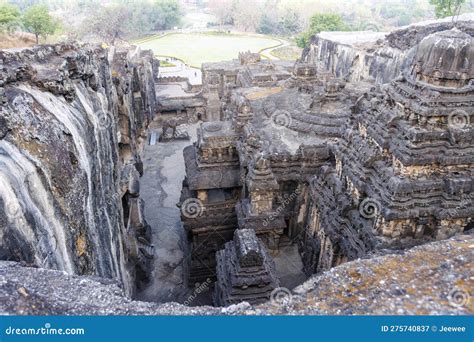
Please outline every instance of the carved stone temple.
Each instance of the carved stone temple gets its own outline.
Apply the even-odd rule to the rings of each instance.
[[[215,286],[214,299],[214,303],[218,306],[225,306],[245,301],[256,304],[264,302],[270,299],[272,291],[279,286],[279,282],[275,274],[273,260],[269,255],[260,239],[256,235],[254,229],[237,229],[235,233],[233,240],[225,244],[225,248],[217,252],[216,256],[217,262],[217,282]]]
[[[200,124],[198,143],[185,149],[186,173],[180,206],[190,199],[200,202],[202,214],[194,217],[182,214],[191,249],[190,277],[194,282],[209,277],[216,279],[214,301],[218,306],[242,301],[257,302],[279,283],[286,287],[291,269],[307,276],[384,249],[403,249],[430,241],[444,239],[472,228],[474,211],[473,198],[474,135],[473,130],[474,100],[474,44],[471,30],[455,28],[444,30],[434,25],[424,29],[424,35],[415,39],[410,30],[400,32],[398,37],[388,35],[383,47],[378,36],[365,60],[371,67],[367,76],[353,62],[353,69],[343,70],[318,59],[318,52],[327,54],[328,47],[322,38],[314,39],[311,46],[294,65],[260,59],[247,53],[239,55],[239,60],[204,64],[204,89],[213,89],[214,95],[206,97],[212,107],[214,121]],[[381,62],[377,50],[392,48],[391,60]],[[382,66],[391,63],[399,66],[391,79]],[[291,248],[296,248],[300,264],[291,259]]]
[[[133,46],[107,46],[72,42],[0,50],[0,295],[0,311],[7,315],[142,314],[393,314],[471,314],[473,305],[451,305],[452,290],[473,294],[469,286],[471,279],[474,211],[474,14],[465,18],[409,25],[392,32],[323,32],[311,38],[298,61],[269,60],[254,52],[240,52],[234,60],[203,64],[201,70],[164,71],[152,51],[143,51]],[[277,301],[303,283],[289,301]],[[375,291],[367,283],[385,284]],[[408,295],[399,295],[404,286]]]
[[[240,196],[241,184],[239,161],[235,143],[239,136],[231,129],[230,122],[205,122],[198,130],[198,140],[196,144],[185,148],[184,155],[187,176],[184,181],[181,196],[181,208],[183,224],[191,244],[191,266],[190,281],[203,281],[214,274],[215,264],[215,253],[228,241],[232,238],[237,220],[235,212],[235,207]]]

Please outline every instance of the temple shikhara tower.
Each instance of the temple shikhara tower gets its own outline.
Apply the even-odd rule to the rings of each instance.
[[[225,248],[217,253],[217,280],[214,297],[214,304],[221,306],[225,306],[245,301],[256,304],[264,302],[269,300],[273,290],[277,288],[279,283],[275,273],[273,261],[268,254],[263,244],[256,235],[254,229],[238,229],[235,233],[233,240],[225,244]]]
[[[377,91],[372,98],[364,98],[359,102],[353,127],[346,131],[346,137],[336,152],[336,161],[341,163],[343,177],[347,177],[361,200],[366,196],[378,201],[381,210],[374,227],[380,235],[388,239],[421,239],[427,236],[442,239],[466,228],[474,212],[470,195],[473,185],[473,149],[472,118],[474,114],[474,89],[472,83],[474,72],[470,64],[474,54],[473,37],[454,29],[425,37],[416,48],[412,61],[399,78]],[[354,175],[344,174],[344,163],[349,163],[351,169],[361,170],[365,178]],[[347,160],[348,155],[355,156],[354,161]],[[364,188],[356,186],[364,181]]]

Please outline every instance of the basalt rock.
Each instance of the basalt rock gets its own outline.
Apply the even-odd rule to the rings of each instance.
[[[405,65],[407,52],[418,44],[427,36],[434,33],[449,30],[454,27],[467,34],[472,36],[474,31],[473,14],[465,14],[455,18],[446,18],[442,21],[418,23],[388,33],[384,32],[324,32],[312,37],[309,47],[304,50],[301,60],[307,63],[315,65],[322,69],[331,71],[337,77],[346,79],[353,82],[368,81],[374,81],[381,84],[389,82],[399,76]]]
[[[277,300],[257,305],[245,303],[219,308],[206,306],[190,307],[174,303],[161,304],[129,300],[115,282],[99,277],[69,275],[59,271],[33,268],[13,262],[0,261],[0,298],[7,298],[0,303],[0,314],[19,315],[351,315],[355,314],[402,315],[472,315],[474,311],[472,296],[472,271],[470,255],[474,238],[466,234],[448,240],[431,243],[400,253],[349,262],[315,276],[294,290],[283,305]]]
[[[474,112],[473,101],[473,56],[474,39],[457,28],[428,35],[406,55],[409,63],[399,77],[381,87],[376,87],[359,99],[350,123],[345,128],[345,133],[332,147],[336,163],[322,168],[311,184],[311,199],[317,209],[311,212],[305,221],[312,237],[305,241],[303,250],[308,257],[305,262],[311,273],[330,268],[343,262],[361,257],[371,250],[387,247],[401,248],[435,239],[442,239],[472,228],[473,206],[473,135],[472,116]],[[314,244],[320,247],[317,261],[313,256]]]
[[[155,65],[151,54],[132,49],[120,51],[94,46],[74,44],[40,46],[18,50],[0,50],[0,74],[2,102],[0,115],[0,258],[81,275],[93,275],[117,279],[130,295],[134,292],[135,282],[146,278],[149,266],[138,241],[147,239],[147,226],[139,207],[134,204],[139,197],[138,174],[142,172],[140,156],[144,131],[154,112],[155,102],[153,78]]]

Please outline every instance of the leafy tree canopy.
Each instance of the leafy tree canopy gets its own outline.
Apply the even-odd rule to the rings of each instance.
[[[340,14],[326,13],[319,13],[314,15],[310,18],[310,22],[309,29],[300,36],[297,40],[298,46],[302,47],[306,47],[309,43],[310,38],[314,35],[324,31],[344,31],[348,29],[342,18]]]
[[[45,5],[34,5],[29,8],[25,13],[23,18],[23,22],[26,29],[34,34],[36,38],[36,42],[38,45],[39,36],[43,36],[45,38],[49,35],[53,34],[58,26],[55,21],[50,15],[48,9]]]
[[[435,13],[437,17],[438,18],[442,18],[452,16],[456,14],[455,11],[466,1],[464,0],[429,0],[430,4],[435,6]]]
[[[176,26],[180,25],[182,16],[181,9],[177,0],[157,0],[153,6],[153,10],[155,21],[155,29],[162,30],[171,29]]]
[[[8,4],[2,4],[4,5],[0,5],[0,25],[4,26],[5,25],[9,25],[9,24],[18,22],[20,19],[20,12],[18,8],[16,6]]]

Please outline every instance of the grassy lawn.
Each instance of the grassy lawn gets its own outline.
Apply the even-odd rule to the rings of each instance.
[[[294,46],[285,46],[283,47],[277,48],[271,51],[270,54],[283,60],[295,60],[301,57],[302,51],[302,49],[298,47]]]
[[[160,59],[160,67],[175,67],[176,65],[163,59]]]
[[[189,65],[200,67],[202,62],[216,62],[226,60],[234,59],[238,57],[238,52],[249,50],[253,52],[257,52],[262,49],[273,46],[278,45],[279,41],[274,39],[249,35],[206,33],[185,33],[187,34],[176,33],[154,38],[146,39],[134,42],[144,49],[152,49],[156,55],[169,56],[173,56],[183,60]]]

